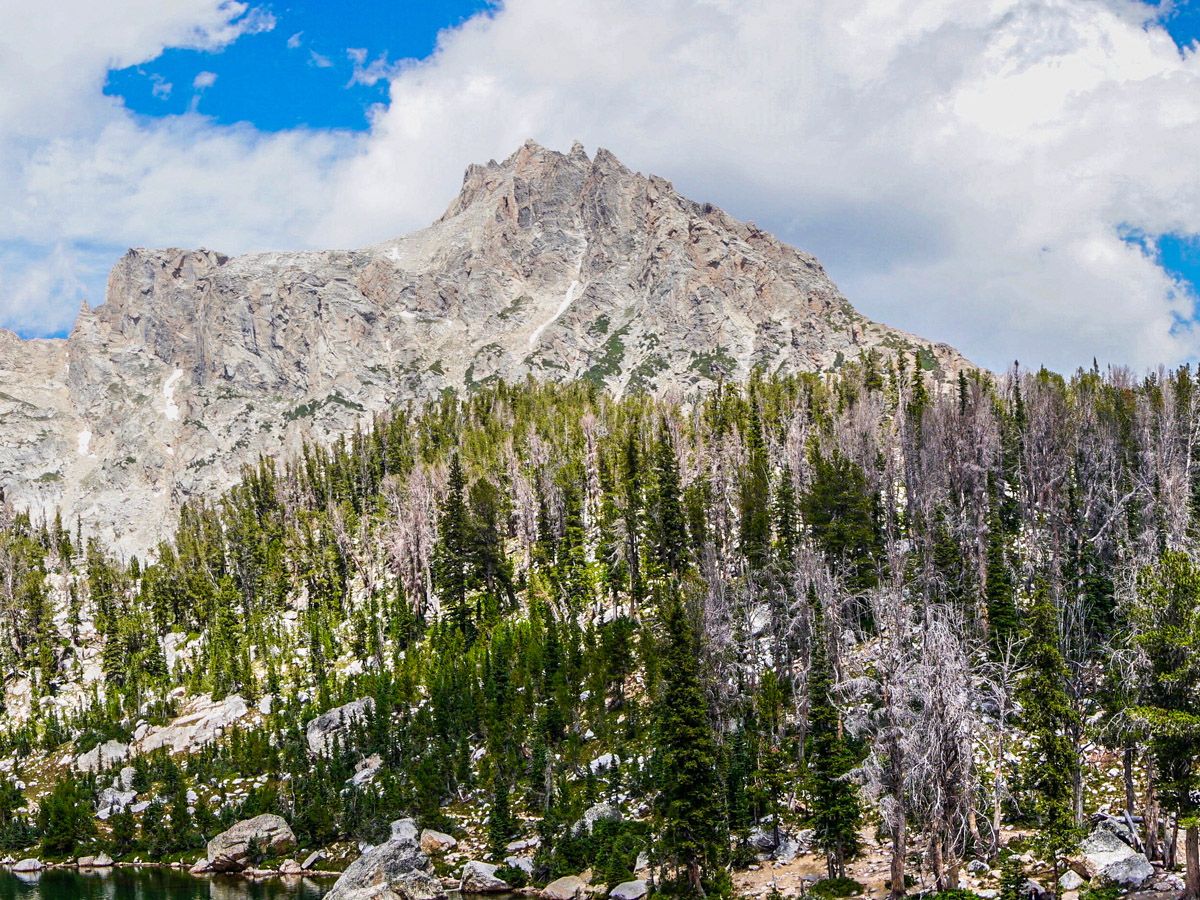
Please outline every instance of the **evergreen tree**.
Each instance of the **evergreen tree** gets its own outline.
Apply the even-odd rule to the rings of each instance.
[[[1039,844],[1047,859],[1051,859],[1056,892],[1063,857],[1073,849],[1078,839],[1074,815],[1074,782],[1079,760],[1069,735],[1076,724],[1076,714],[1067,692],[1068,671],[1060,646],[1061,639],[1057,612],[1045,581],[1040,578],[1036,581],[1033,602],[1030,608],[1025,650],[1027,673],[1019,688],[1025,724],[1032,742],[1026,777],[1032,801],[1032,811],[1039,826]]]
[[[750,414],[746,433],[747,453],[747,463],[741,479],[739,500],[741,527],[740,543],[742,552],[750,569],[760,569],[769,562],[771,543],[770,467],[756,399],[752,394],[750,401]]]
[[[815,845],[825,853],[828,878],[841,878],[846,876],[846,865],[860,851],[859,834],[862,818],[861,806],[856,787],[846,778],[858,760],[846,736],[832,696],[834,674],[828,651],[829,637],[816,593],[810,590],[809,601],[815,615],[809,679],[809,720],[805,760],[807,767],[806,787],[809,796],[810,820],[815,833]]]
[[[656,705],[656,768],[659,792],[655,801],[655,819],[659,837],[658,846],[672,876],[663,881],[660,889],[683,896],[704,896],[707,890],[718,886],[716,876],[725,859],[723,793],[717,771],[718,754],[699,671],[700,649],[698,632],[690,620],[683,600],[674,590],[662,598],[661,607],[665,634],[660,658],[662,683]]]
[[[683,507],[677,459],[669,427],[664,420],[659,431],[659,438],[655,446],[654,472],[656,493],[655,508],[654,557],[660,572],[668,574],[679,574],[685,565],[688,548],[685,512]]]
[[[456,451],[451,457],[448,481],[448,492],[441,509],[438,526],[438,539],[433,564],[434,582],[442,605],[450,622],[470,639],[474,633],[474,622],[468,604],[468,595],[471,588],[470,552],[471,548],[471,527],[466,500],[465,480],[459,455]]]
[[[998,515],[992,514],[989,518],[987,540],[985,602],[988,620],[988,631],[989,645],[994,653],[1001,651],[1017,633],[1018,618],[1012,574],[1006,556],[1006,537],[1000,523]]]
[[[505,848],[515,832],[515,824],[510,805],[510,788],[507,780],[497,769],[493,790],[493,800],[487,823],[488,845],[489,853],[494,860],[503,861],[507,852]]]
[[[801,511],[815,541],[833,563],[845,567],[847,584],[851,589],[860,590],[874,586],[877,581],[876,565],[882,550],[876,516],[875,498],[861,466],[836,451],[827,458],[814,451],[811,455],[811,483],[801,502]]]
[[[69,777],[57,780],[50,792],[43,800],[39,810],[38,819],[42,850],[47,856],[60,857],[70,857],[78,847],[93,839],[96,834],[96,825],[90,796],[81,783]]]
[[[1194,900],[1200,896],[1200,568],[1182,551],[1164,551],[1157,564],[1138,574],[1138,600],[1134,613],[1139,625],[1137,640],[1150,668],[1144,703],[1133,712],[1150,729],[1150,751],[1154,757],[1159,795],[1165,807],[1173,811],[1185,831],[1186,883],[1185,897]]]

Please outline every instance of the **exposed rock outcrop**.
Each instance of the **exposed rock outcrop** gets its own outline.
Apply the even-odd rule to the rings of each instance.
[[[469,389],[496,379],[585,378],[614,390],[691,393],[759,367],[769,371],[829,371],[869,350],[905,355],[927,369],[950,373],[966,363],[955,351],[870,321],[853,309],[813,257],[714,207],[682,198],[666,180],[633,172],[606,151],[558,153],[528,142],[503,162],[469,167],[460,193],[437,223],[413,234],[361,250],[254,254],[231,258],[211,250],[130,250],[112,269],[104,305],[82,310],[69,339],[26,341],[0,331],[0,485],[17,504],[75,521],[129,553],[154,545],[185,500],[234,484],[244,463],[350,431],[360,419],[396,403],[434,398],[445,388]]]

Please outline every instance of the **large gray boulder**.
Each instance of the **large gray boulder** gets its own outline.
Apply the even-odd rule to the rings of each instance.
[[[613,900],[640,900],[648,894],[648,885],[646,881],[638,879],[619,884],[609,892],[609,897]]]
[[[306,726],[306,739],[310,753],[316,755],[328,750],[335,735],[347,728],[355,721],[362,721],[374,709],[374,700],[370,697],[365,697],[332,709],[309,721]]]
[[[502,879],[496,876],[498,866],[474,860],[466,863],[462,871],[459,888],[462,893],[473,894],[507,892],[512,890],[511,886]]]
[[[594,805],[585,812],[582,818],[572,825],[572,835],[577,838],[584,833],[591,834],[596,824],[605,821],[611,821],[620,822],[623,818],[620,809],[612,803],[605,801]]]
[[[398,895],[393,885],[413,872],[426,872],[430,862],[420,847],[418,830],[411,818],[392,822],[390,837],[387,841],[370,849],[346,869],[326,896],[325,900],[363,900],[375,897],[386,900]],[[407,879],[414,884],[404,890],[419,891],[428,885],[415,879]]]
[[[587,893],[588,885],[578,876],[570,875],[562,877],[551,882],[542,890],[541,895],[546,900],[577,900]]]
[[[1072,867],[1085,878],[1094,879],[1127,887],[1137,887],[1153,874],[1154,870],[1145,855],[1135,850],[1109,828],[1097,828],[1081,842],[1079,853],[1072,861]]]
[[[248,820],[242,821],[210,840],[207,846],[207,857],[210,870],[220,872],[240,872],[252,863],[251,855],[252,845],[267,855],[276,855],[296,848],[295,836],[287,822],[277,815],[264,814]]]
[[[42,862],[35,858],[26,858],[17,862],[12,866],[11,871],[18,873],[40,872],[44,867]]]
[[[811,846],[814,832],[810,829],[803,830],[797,835],[793,835],[781,828],[777,830],[770,826],[760,826],[754,828],[747,837],[747,844],[756,851],[760,860],[771,859],[786,863],[794,860],[798,853],[807,852]]]

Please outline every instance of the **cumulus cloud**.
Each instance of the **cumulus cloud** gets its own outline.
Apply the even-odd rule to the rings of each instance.
[[[218,77],[216,73],[209,71],[202,71],[197,74],[193,80],[193,87],[197,90],[204,90],[213,86],[216,82]]]
[[[0,326],[31,334],[54,334],[70,326],[82,298],[94,305],[102,301],[106,270],[127,246],[212,246],[237,250],[307,244],[313,217],[327,213],[330,165],[353,149],[354,140],[346,135],[304,132],[261,134],[246,126],[220,127],[194,113],[152,121],[135,116],[102,91],[108,70],[152,60],[168,46],[218,50],[247,33],[264,31],[274,21],[244,4],[217,0],[122,0],[119,12],[112,5],[62,0],[33,15],[9,15],[0,34],[0,189]]]
[[[979,362],[999,368],[1013,358],[1067,369],[1099,359],[1142,366],[1195,358],[1200,341],[1191,325],[1191,291],[1164,272],[1152,248],[1122,235],[1200,232],[1200,185],[1192,163],[1200,138],[1200,54],[1180,50],[1137,0],[875,0],[850,6],[805,0],[665,0],[649,8],[642,0],[514,0],[443,35],[432,58],[398,67],[385,57],[351,56],[358,83],[389,82],[389,99],[361,138],[307,131],[266,136],[245,127],[220,128],[197,116],[147,123],[118,109],[97,87],[113,59],[132,65],[178,43],[218,46],[235,38],[254,11],[212,1],[186,0],[165,13],[149,2],[122,1],[143,15],[99,16],[79,0],[77,16],[144,23],[137,34],[80,23],[75,37],[16,35],[25,64],[11,63],[0,35],[0,161],[21,176],[0,183],[0,241],[20,239],[45,254],[105,237],[127,243],[202,244],[232,251],[268,246],[349,246],[370,243],[429,222],[452,198],[466,163],[506,156],[528,136],[565,150],[574,138],[611,149],[630,166],[671,178],[689,197],[713,201],[818,254],[858,308],[887,322],[956,344]],[[41,40],[83,72],[14,100],[6,85],[26,83]],[[74,61],[71,41],[100,48]]]
[[[527,133],[562,148],[574,137],[611,148],[630,165],[670,177],[690,196],[716,202],[819,254],[859,308],[885,321],[956,343],[981,362],[999,367],[1013,357],[1067,368],[1098,357],[1142,365],[1191,358],[1197,351],[1188,298],[1143,249],[1123,242],[1118,229],[1132,225],[1151,233],[1200,230],[1200,186],[1188,162],[1200,140],[1200,60],[1194,50],[1182,54],[1140,3],[1032,0],[966,4],[952,0],[839,4],[662,2],[649,14],[640,2],[564,3],[512,2],[493,18],[476,20],[443,40],[438,55],[392,80],[391,99],[362,155],[338,170],[339,195],[362,198],[355,216],[330,215],[327,227],[349,241],[388,231],[397,219],[397,202],[435,209],[461,160],[503,155]],[[423,172],[418,186],[405,172]],[[394,194],[377,186],[403,184]]]

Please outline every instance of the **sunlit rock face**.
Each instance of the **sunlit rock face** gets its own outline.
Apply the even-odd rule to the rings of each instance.
[[[528,143],[503,162],[468,167],[461,192],[439,220],[422,231],[361,250],[254,254],[232,258],[208,250],[130,250],[112,269],[105,304],[83,312],[67,341],[24,341],[0,331],[0,482],[11,502],[97,533],[126,552],[144,552],[169,532],[182,502],[230,486],[246,463],[352,430],[363,418],[397,403],[429,399],[447,388],[469,391],[498,379],[588,379],[617,393],[637,390],[686,396],[759,367],[767,371],[829,371],[873,348],[948,375],[967,365],[958,352],[870,321],[856,312],[812,257],[711,206],[684,199],[663,179],[632,172],[604,149],[589,157],[578,144],[565,155]]]

